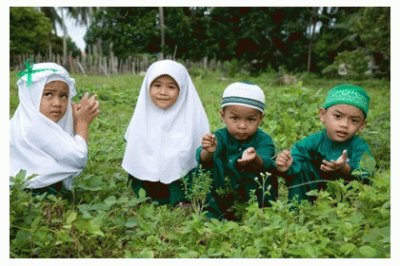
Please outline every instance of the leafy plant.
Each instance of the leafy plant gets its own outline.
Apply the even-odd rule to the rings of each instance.
[[[99,95],[101,114],[90,126],[89,158],[87,168],[74,180],[74,199],[69,199],[56,195],[34,195],[23,185],[27,173],[21,172],[15,177],[11,177],[13,184],[10,188],[10,258],[230,258],[246,257],[257,258],[387,258],[391,257],[390,218],[391,211],[390,192],[390,83],[382,80],[363,80],[356,83],[366,88],[372,100],[368,117],[368,125],[361,135],[368,142],[376,162],[376,168],[369,159],[362,162],[363,169],[377,168],[370,186],[357,181],[347,183],[340,180],[328,183],[326,190],[312,192],[316,199],[315,203],[303,202],[287,202],[287,189],[283,180],[279,179],[279,198],[268,207],[260,209],[254,195],[248,203],[235,206],[240,210],[242,218],[237,222],[223,220],[207,219],[203,212],[205,196],[210,182],[208,174],[204,172],[194,176],[195,188],[189,191],[193,211],[178,207],[159,206],[149,202],[143,190],[137,196],[127,184],[127,173],[120,167],[125,147],[124,133],[133,112],[143,77],[133,75],[104,77],[76,75],[78,94],[88,91]],[[256,77],[236,75],[234,79],[223,75],[221,71],[207,72],[202,70],[198,77],[193,79],[208,116],[212,130],[223,127],[219,114],[221,96],[224,89],[229,83],[239,80],[248,80],[263,87],[266,97],[266,109],[264,121],[261,127],[272,136],[278,151],[290,147],[296,141],[322,128],[318,118],[318,109],[323,101],[326,90],[341,81],[308,76],[294,85],[284,86],[273,85],[274,75],[267,74]],[[10,76],[10,115],[14,112],[18,104],[16,73],[12,72]]]
[[[200,166],[193,174],[194,176],[190,178],[183,178],[184,188],[186,198],[190,200],[193,211],[197,214],[200,215],[204,208],[206,204],[206,199],[209,192],[211,188],[212,183],[211,174],[210,172],[205,170]]]

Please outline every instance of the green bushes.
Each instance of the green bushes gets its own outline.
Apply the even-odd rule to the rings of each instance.
[[[123,137],[128,123],[132,115],[142,78],[138,76],[98,77],[76,76],[79,96],[86,91],[99,94],[102,114],[91,125],[88,166],[76,179],[74,191],[68,198],[60,195],[35,196],[25,191],[22,182],[24,174],[20,174],[10,192],[10,258],[42,257],[103,258],[115,257],[196,258],[205,257],[300,258],[309,257],[330,258],[373,257],[390,258],[390,100],[389,82],[373,80],[355,82],[365,87],[372,99],[367,127],[362,135],[369,143],[376,159],[378,170],[370,186],[355,181],[348,183],[337,181],[329,183],[327,191],[313,192],[317,199],[314,204],[307,203],[297,204],[288,202],[284,182],[280,180],[279,199],[268,208],[259,209],[253,200],[241,207],[242,219],[237,222],[207,219],[201,209],[202,192],[200,188],[193,204],[196,210],[187,206],[174,208],[152,204],[143,192],[136,196],[127,185],[127,175],[120,166],[125,146]],[[262,126],[272,137],[278,150],[288,148],[297,140],[321,128],[318,116],[318,109],[324,99],[326,91],[340,80],[325,80],[308,77],[294,85],[286,86],[274,86],[274,75],[228,78],[202,72],[201,77],[194,75],[192,77],[209,117],[212,131],[222,126],[218,112],[223,89],[231,82],[238,80],[249,80],[261,86],[266,93],[266,115]],[[14,73],[11,73],[10,112],[14,112],[18,101],[16,91]]]

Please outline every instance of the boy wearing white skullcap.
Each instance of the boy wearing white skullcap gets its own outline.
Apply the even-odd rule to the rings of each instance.
[[[99,114],[98,103],[95,95],[89,98],[87,93],[83,96],[79,104],[72,104],[72,99],[75,95],[75,81],[63,67],[54,63],[42,63],[31,65],[26,62],[26,70],[20,72],[18,83],[19,104],[10,122],[10,171],[11,183],[20,170],[26,170],[26,178],[34,176],[26,181],[26,187],[30,189],[35,193],[48,192],[53,193],[61,190],[62,186],[71,190],[73,177],[77,176],[86,165],[88,153],[87,145],[89,124]]]
[[[202,144],[197,151],[197,159],[203,168],[210,171],[213,180],[212,189],[208,198],[208,215],[217,218],[235,219],[235,214],[231,209],[235,202],[245,202],[249,200],[251,191],[255,190],[260,208],[266,206],[269,200],[275,199],[277,195],[277,183],[274,175],[268,177],[265,183],[261,181],[260,173],[273,173],[275,168],[273,159],[275,148],[271,137],[259,128],[264,115],[265,95],[259,86],[243,82],[236,82],[228,86],[224,91],[221,104],[222,110],[220,111],[221,117],[226,127],[218,130],[213,134],[205,134],[202,139]],[[269,195],[263,194],[270,187]]]

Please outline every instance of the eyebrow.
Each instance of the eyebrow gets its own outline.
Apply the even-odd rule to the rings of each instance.
[[[340,114],[341,115],[343,115],[346,114],[336,109],[333,110],[333,111]],[[362,117],[358,115],[353,115],[355,116],[350,115],[351,118],[358,118],[362,119]]]
[[[44,88],[43,92],[57,92],[58,90],[51,87],[46,87],[48,88]],[[68,88],[67,90],[62,90],[61,93],[69,93],[69,92]]]
[[[230,110],[229,113],[230,111],[230,115],[243,116],[240,114]],[[252,114],[248,116],[246,116],[246,118],[250,118],[255,117],[259,114],[255,113],[253,114]]]

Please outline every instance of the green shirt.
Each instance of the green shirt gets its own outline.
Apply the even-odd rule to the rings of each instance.
[[[343,150],[347,150],[351,173],[356,169],[361,169],[363,172],[361,179],[371,176],[372,172],[361,168],[360,163],[362,156],[366,154],[373,158],[368,145],[364,140],[357,136],[354,136],[350,139],[344,142],[335,142],[330,140],[326,134],[326,129],[313,134],[296,143],[291,150],[291,154],[293,158],[293,164],[285,174],[289,192],[289,200],[297,195],[299,200],[309,198],[305,193],[313,189],[320,189],[325,187],[328,180],[335,180],[340,178],[349,179],[353,179],[357,177],[350,175],[344,175],[337,172],[323,172],[320,168],[323,160],[337,160],[342,154]]]
[[[268,134],[259,129],[256,132],[252,137],[245,141],[240,141],[231,136],[226,128],[216,130],[215,134],[217,142],[217,148],[213,155],[213,160],[211,164],[207,165],[202,165],[204,169],[211,171],[212,180],[213,180],[211,192],[208,198],[208,210],[211,216],[220,218],[224,216],[227,218],[226,214],[235,202],[247,202],[250,196],[251,190],[255,190],[260,207],[268,204],[268,200],[272,200],[276,198],[277,194],[277,188],[276,175],[269,176],[265,183],[265,189],[271,184],[270,194],[263,197],[263,193],[260,185],[262,182],[260,178],[260,174],[238,169],[236,162],[247,148],[251,147],[255,148],[257,155],[263,160],[263,166],[261,173],[269,172],[275,173],[275,163],[272,158],[275,154],[275,147],[271,138]],[[202,147],[198,147],[196,154],[197,160],[201,164],[200,155]],[[258,178],[259,184],[254,180]]]

